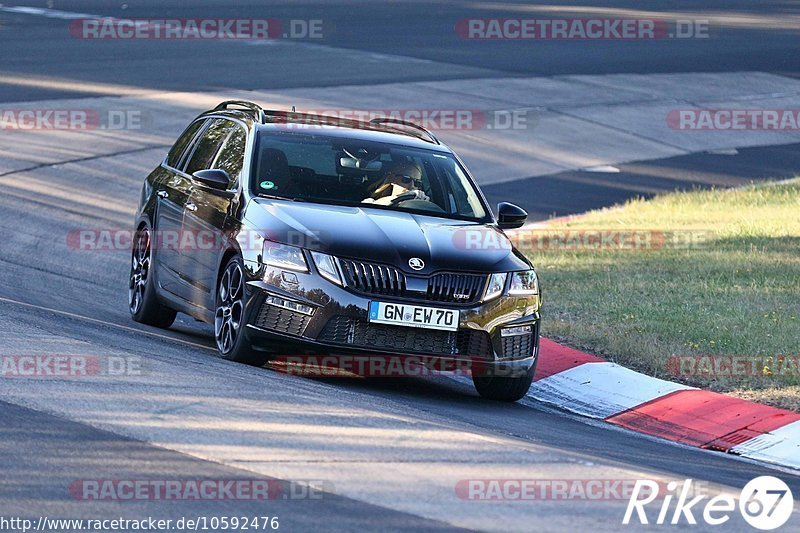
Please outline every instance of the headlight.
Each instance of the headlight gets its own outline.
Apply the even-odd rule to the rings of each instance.
[[[512,273],[511,281],[508,294],[514,296],[524,296],[539,295],[539,283],[535,270],[529,270],[524,272],[516,272]]]
[[[341,277],[335,259],[331,256],[327,254],[319,252],[311,252],[314,263],[322,277],[338,285],[342,285]]]
[[[265,241],[263,247],[262,262],[267,265],[302,272],[308,272],[308,267],[301,249],[297,247]]]
[[[493,299],[501,295],[505,287],[507,277],[507,273],[497,273],[491,275],[483,300],[486,301]]]

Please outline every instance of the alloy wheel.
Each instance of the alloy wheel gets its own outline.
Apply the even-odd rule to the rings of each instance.
[[[129,309],[132,314],[136,314],[141,310],[144,300],[147,282],[149,277],[151,261],[150,256],[150,232],[145,228],[137,233],[135,244],[132,254],[132,261],[129,285]]]
[[[215,336],[219,350],[223,354],[227,354],[233,349],[240,334],[241,324],[244,311],[244,288],[243,271],[238,262],[232,261],[227,267],[220,280],[218,291],[218,305],[215,316]]]

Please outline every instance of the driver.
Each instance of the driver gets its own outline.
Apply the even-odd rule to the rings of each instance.
[[[390,167],[383,179],[379,181],[370,196],[364,199],[362,203],[373,203],[383,205],[392,205],[401,201],[413,200],[417,199],[428,201],[429,197],[420,189],[422,176],[422,172],[419,166],[413,161],[406,161],[397,163]]]

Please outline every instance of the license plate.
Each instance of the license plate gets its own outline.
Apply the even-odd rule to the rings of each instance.
[[[420,306],[413,305],[377,302],[370,302],[369,322],[439,330],[454,331],[458,329],[460,315],[458,310],[451,310]]]

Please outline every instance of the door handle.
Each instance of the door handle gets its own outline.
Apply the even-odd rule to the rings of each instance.
[[[197,206],[193,203],[189,203],[185,206],[188,211],[196,212],[195,211],[197,210]]]
[[[168,194],[167,192],[163,190],[159,190],[156,195],[160,198],[164,199],[168,198]]]

